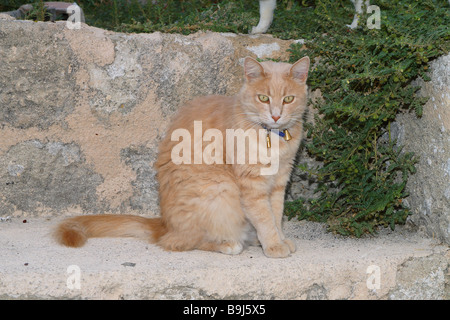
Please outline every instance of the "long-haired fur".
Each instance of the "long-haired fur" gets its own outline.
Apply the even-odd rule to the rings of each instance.
[[[258,62],[250,57],[244,60],[245,83],[237,96],[210,96],[198,98],[184,105],[173,119],[166,136],[160,144],[158,158],[155,167],[159,184],[159,200],[162,217],[150,218],[128,215],[91,215],[74,217],[65,220],[56,228],[55,237],[58,242],[67,246],[78,247],[83,246],[89,237],[136,237],[156,244],[167,250],[182,251],[195,249],[222,252],[228,254],[239,254],[246,244],[260,244],[268,257],[285,257],[296,250],[294,243],[284,237],[281,226],[284,198],[284,192],[303,133],[302,117],[306,107],[306,82],[309,66],[309,58],[305,57],[294,64],[267,62]],[[215,150],[215,159],[221,158],[223,163],[205,164],[194,164],[195,146],[191,143],[191,163],[175,164],[172,158],[172,150],[180,141],[172,141],[171,134],[175,129],[185,129],[194,137],[194,121],[201,121],[203,135],[207,129],[219,129],[225,138],[227,129],[288,129],[293,138],[289,142],[279,137],[279,150],[269,150],[279,154],[279,170],[273,175],[261,175],[261,168],[268,166],[260,163],[252,164],[228,163],[225,141],[223,150]],[[258,141],[258,148],[267,148],[266,141]],[[255,152],[247,143],[247,153]],[[204,151],[208,144],[204,142],[200,152]]]

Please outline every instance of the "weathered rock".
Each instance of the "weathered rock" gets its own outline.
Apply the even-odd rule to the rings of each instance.
[[[78,207],[91,212],[98,212],[97,199],[95,192],[97,186],[101,184],[102,178],[97,174],[86,164],[78,146],[74,144],[64,144],[60,142],[50,142],[45,144],[37,140],[30,140],[13,145],[0,159],[0,190],[2,205],[0,209],[0,215],[10,215],[17,211],[23,212],[38,213],[44,215],[57,210],[62,211]]]
[[[396,276],[397,284],[389,293],[389,299],[396,300],[428,300],[445,299],[450,293],[448,280],[445,279],[449,277],[448,270],[449,255],[434,254],[426,257],[416,258],[405,262],[399,269]]]
[[[397,139],[399,144],[404,146],[404,152],[414,152],[419,158],[419,162],[416,166],[417,173],[411,176],[407,185],[407,189],[410,195],[407,200],[407,204],[411,209],[413,213],[409,220],[410,224],[414,225],[422,229],[430,236],[450,244],[450,54],[437,59],[431,63],[430,73],[431,81],[425,82],[421,80],[416,83],[421,86],[420,94],[430,98],[424,107],[423,115],[420,119],[411,113],[398,115],[392,127],[392,137]]]
[[[157,186],[152,165],[156,158],[157,147],[173,114],[180,105],[196,96],[214,94],[235,95],[242,83],[242,59],[247,56],[288,60],[287,49],[292,42],[275,39],[270,36],[255,36],[201,32],[188,36],[172,34],[126,34],[110,32],[82,24],[82,29],[68,29],[65,22],[49,23],[0,19],[0,178],[0,215],[45,214],[88,212],[114,212],[151,215],[159,212],[157,200]]]
[[[0,70],[0,101],[2,106],[0,110],[0,122],[3,127],[7,125],[19,129],[27,129],[33,127],[41,129],[46,129],[53,125],[61,125],[65,117],[73,111],[76,99],[74,90],[75,74],[78,64],[67,42],[58,35],[55,26],[48,26],[44,24],[37,24],[32,22],[8,21],[7,24],[12,26],[22,22],[23,27],[19,28],[4,27],[5,20],[0,20],[2,24],[0,28],[0,59],[1,63]]]

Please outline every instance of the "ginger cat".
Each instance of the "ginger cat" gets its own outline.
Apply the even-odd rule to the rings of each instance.
[[[158,157],[155,167],[160,188],[159,192],[161,213],[160,218],[147,218],[129,215],[88,215],[66,219],[56,228],[55,237],[63,245],[80,248],[90,237],[134,237],[144,239],[158,245],[167,250],[180,251],[197,249],[238,255],[246,245],[261,245],[265,255],[272,258],[287,257],[296,250],[295,244],[283,235],[282,223],[285,189],[303,133],[302,119],[307,103],[307,87],[306,82],[310,62],[307,56],[293,64],[257,61],[247,56],[244,61],[245,82],[237,96],[208,96],[195,99],[181,108],[168,129],[168,133],[160,144]],[[257,142],[248,135],[244,145],[249,158],[259,149],[271,155],[271,160],[276,160],[275,172],[262,174],[262,169],[267,169],[273,164],[260,162],[252,163],[235,161],[234,154],[239,158],[243,150],[233,144],[229,146],[228,133],[233,131],[251,133],[251,129],[263,134]],[[203,140],[196,141],[187,149],[182,150],[184,162],[174,161],[174,156],[180,154],[180,135],[174,138],[175,132],[203,136]],[[214,161],[205,159],[208,149]],[[205,138],[207,132],[214,133],[213,138]],[[213,141],[216,148],[211,152]],[[228,140],[219,140],[226,135]],[[205,157],[199,161],[198,155]],[[204,141],[212,141],[209,145]]]

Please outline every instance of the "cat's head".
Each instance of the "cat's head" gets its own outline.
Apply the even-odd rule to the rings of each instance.
[[[307,102],[307,87],[306,83],[310,62],[309,57],[304,57],[293,64],[271,62],[273,61],[259,62],[252,58],[248,57],[244,59],[244,71],[246,80],[240,94],[241,103],[245,116],[252,122],[266,128],[279,129],[289,128],[301,121]]]

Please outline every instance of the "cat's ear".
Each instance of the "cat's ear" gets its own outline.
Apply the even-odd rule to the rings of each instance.
[[[309,57],[305,56],[293,64],[291,68],[290,69],[290,76],[295,80],[301,83],[306,83],[306,81],[308,74],[310,64],[310,60]]]
[[[250,82],[264,77],[265,75],[264,69],[262,65],[257,61],[254,59],[250,57],[246,57],[244,61],[244,71],[246,79]]]

